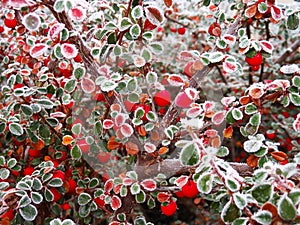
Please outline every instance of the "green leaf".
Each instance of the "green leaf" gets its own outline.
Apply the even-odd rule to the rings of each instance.
[[[239,190],[240,188],[240,183],[236,180],[232,178],[228,177],[225,178],[225,183],[228,188],[229,188],[231,192],[235,192]]]
[[[129,18],[125,17],[126,18],[122,18],[119,28],[120,31],[124,31],[128,29],[132,24]]]
[[[8,168],[12,169],[17,163],[17,160],[14,158],[12,158],[8,160],[7,163]]]
[[[135,6],[133,9],[132,8],[131,15],[135,20],[140,19],[143,15],[143,10],[142,6],[138,5],[139,6]]]
[[[63,10],[64,12],[64,1],[62,0],[57,0],[54,5],[53,7],[56,12],[61,13]]]
[[[136,195],[136,194],[140,193],[141,189],[140,190],[140,185],[138,183],[134,183],[132,186],[131,184],[130,191],[132,195]]]
[[[261,2],[258,6],[258,11],[263,14],[264,13],[268,10],[268,7],[266,3],[265,2]]]
[[[0,133],[3,133],[5,131],[6,127],[6,123],[4,122],[0,122]]]
[[[39,127],[39,134],[41,137],[46,139],[50,137],[51,133],[49,127],[47,125],[43,124],[42,123]]]
[[[216,63],[222,61],[224,57],[223,53],[219,52],[214,52],[210,53],[209,57],[209,61],[212,63]]]
[[[115,55],[116,56],[120,56],[122,53],[121,47],[118,45],[116,45],[113,50],[113,51]]]
[[[6,168],[1,168],[0,171],[0,177],[3,181],[4,180],[8,178],[10,174],[10,170],[9,170]]]
[[[45,193],[44,191],[44,196],[46,201],[49,202],[53,201],[54,197],[54,196],[50,190],[46,188]]]
[[[138,38],[141,33],[141,29],[139,25],[138,24],[134,24],[133,27],[132,25],[129,31],[130,35],[135,39]]]
[[[96,178],[92,178],[89,184],[89,188],[94,188],[99,184],[99,180]]]
[[[31,190],[31,186],[30,188],[29,184],[27,184],[27,183],[23,181],[19,181],[16,186],[17,189],[26,190]]]
[[[22,103],[21,108],[22,112],[26,115],[28,116],[32,116],[33,112],[31,107],[27,105],[23,104]]]
[[[238,193],[234,193],[233,196],[234,202],[238,208],[242,210],[246,207],[247,203],[247,199],[245,195]]]
[[[246,152],[253,153],[259,151],[262,145],[262,142],[255,140],[247,140],[249,141],[245,141],[244,144],[244,149]]]
[[[241,217],[236,219],[235,219],[232,224],[233,225],[246,225],[248,221],[248,218]]]
[[[41,181],[39,181],[41,180],[35,177],[33,180],[33,186],[32,186],[34,190],[38,190],[37,191],[41,190],[43,186]]]
[[[137,217],[134,221],[134,225],[147,225],[145,218],[141,216]]]
[[[226,146],[222,146],[218,149],[217,156],[220,157],[224,157],[228,155],[229,154],[229,150]]]
[[[287,23],[287,25],[288,29],[292,30],[296,30],[299,26],[299,18],[297,14],[295,13],[293,14],[288,16]]]
[[[204,6],[209,6],[210,4],[210,0],[204,0],[203,3]]]
[[[137,80],[134,78],[133,78],[129,80],[127,84],[127,88],[129,92],[134,92],[137,88]]]
[[[146,79],[149,84],[155,84],[153,83],[157,82],[158,77],[157,74],[158,73],[152,72],[148,72],[146,76]]]
[[[146,196],[145,192],[141,190],[140,193],[139,193],[135,195],[135,199],[137,203],[141,203],[145,202],[146,198]]]
[[[278,203],[278,213],[280,217],[284,220],[293,220],[297,216],[297,212],[295,206],[292,201],[288,196],[284,195],[280,198],[280,199]]]
[[[87,217],[90,213],[90,207],[87,205],[81,205],[79,208],[79,213],[80,217],[84,217],[83,218]]]
[[[77,146],[79,145],[75,145],[71,150],[71,155],[72,159],[80,159],[82,155],[81,149]]]
[[[291,93],[290,92],[289,97],[292,103],[296,106],[300,106],[300,95],[295,93]]]
[[[73,125],[71,130],[73,134],[78,135],[81,133],[82,124],[80,123],[75,124]]]
[[[184,146],[180,153],[180,161],[182,165],[187,166],[192,166],[197,165],[200,161],[200,151],[198,147],[195,143],[194,143]]]
[[[261,114],[259,113],[257,113],[252,116],[251,117],[249,121],[251,125],[255,126],[256,127],[260,125],[261,121]]]
[[[82,205],[86,205],[88,203],[92,200],[91,196],[87,193],[81,193],[78,198],[78,204],[82,206]]]
[[[294,76],[292,80],[292,82],[295,87],[300,88],[300,76]]]
[[[288,195],[289,198],[293,201],[294,205],[296,205],[300,203],[300,190],[292,190]]]
[[[142,52],[142,56],[145,60],[147,62],[151,61],[152,57],[152,55],[150,51],[148,49],[144,48]]]
[[[64,88],[68,93],[70,93],[74,91],[77,84],[77,83],[76,79],[71,79],[67,81]]]
[[[150,197],[147,202],[147,207],[148,205],[149,209],[153,209],[156,205],[155,200],[151,197]]]
[[[222,220],[226,223],[230,223],[234,221],[236,219],[241,216],[241,212],[236,205],[232,203],[229,201],[224,207],[222,211],[221,216]]]
[[[61,178],[53,178],[53,180],[52,178],[48,184],[49,186],[54,187],[59,187],[63,185],[63,182]]]
[[[252,191],[252,195],[254,199],[258,202],[263,204],[264,203],[270,200],[273,193],[273,189],[271,185],[269,184],[261,184],[263,185],[256,186]]]
[[[241,120],[243,118],[243,114],[240,109],[236,108],[235,107],[232,111],[232,115],[235,120]]]
[[[272,213],[266,210],[261,210],[259,211],[252,216],[251,219],[255,220],[256,221],[260,224],[265,225],[267,225],[271,224],[272,220]]]
[[[161,44],[157,42],[153,42],[155,43],[151,43],[149,46],[152,52],[156,54],[161,54],[163,51],[164,50],[162,44]]]
[[[24,131],[21,125],[16,123],[13,123],[9,124],[9,131],[14,135],[19,136],[23,134],[24,132]]]
[[[52,109],[54,105],[52,101],[45,99],[40,99],[42,100],[37,100],[37,103],[42,107],[46,109]]]
[[[26,206],[31,203],[31,200],[27,194],[23,195],[19,201],[18,205],[21,209],[22,208]]]
[[[20,214],[26,222],[27,221],[33,221],[36,217],[38,214],[38,212],[35,206],[31,204],[27,205],[26,207],[22,208],[19,209]]]
[[[213,180],[213,176],[209,173],[204,173],[198,178],[197,183],[197,188],[199,191],[200,192],[205,194],[209,194],[211,192],[212,188]]]
[[[34,204],[39,204],[43,201],[43,197],[40,193],[36,192],[31,192],[31,198]]]

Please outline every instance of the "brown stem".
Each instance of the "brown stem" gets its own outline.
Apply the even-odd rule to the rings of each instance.
[[[169,16],[170,13],[172,13],[172,11],[168,10],[166,12],[165,10],[164,16],[169,20],[180,25],[184,27],[188,27],[190,25],[186,24],[188,25],[182,23],[179,21]]]
[[[291,53],[292,52],[296,51],[300,46],[300,39],[299,39],[289,48],[287,48],[287,49],[282,55],[277,58],[277,60],[273,63],[278,64],[276,63],[280,64],[286,61],[286,60]]]

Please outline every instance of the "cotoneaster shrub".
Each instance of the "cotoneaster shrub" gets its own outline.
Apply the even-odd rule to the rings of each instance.
[[[0,88],[0,206],[1,224],[48,224],[52,225],[89,224],[132,224],[136,225],[165,224],[295,224],[300,223],[300,152],[300,138],[299,1],[280,4],[274,0],[199,0],[182,1],[178,0],[150,1],[134,0],[120,1],[89,0],[5,0],[0,3]]]

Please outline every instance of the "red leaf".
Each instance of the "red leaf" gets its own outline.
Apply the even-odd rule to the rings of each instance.
[[[95,85],[94,81],[88,78],[83,78],[81,81],[81,87],[85,93],[91,93],[95,91]]]
[[[64,57],[68,59],[71,59],[76,57],[78,53],[78,51],[75,45],[73,44],[65,43],[61,45],[61,52]]]
[[[171,7],[172,5],[172,0],[164,0],[164,2],[167,7]]]
[[[124,178],[122,181],[123,185],[128,186],[130,186],[133,182],[134,181],[130,178]]]
[[[122,204],[121,200],[118,196],[114,195],[111,200],[111,201],[110,205],[113,210],[117,210],[118,209],[122,206]]]
[[[157,196],[157,200],[162,203],[167,201],[170,197],[169,193],[165,192],[159,192]]]
[[[65,25],[61,23],[57,23],[59,24],[56,24],[51,27],[50,28],[48,34],[51,39],[53,39],[62,31],[65,26]]]
[[[114,183],[113,179],[110,179],[106,181],[104,187],[105,192],[107,192],[107,193],[111,191],[113,189]]]
[[[145,190],[149,191],[153,191],[155,190],[157,186],[156,187],[156,182],[154,180],[150,179],[146,179],[142,181],[141,184]]]
[[[271,13],[272,17],[275,21],[279,21],[282,17],[282,13],[281,9],[274,5],[271,7]]]
[[[184,186],[187,182],[188,182],[189,178],[190,177],[186,176],[183,175],[179,177],[175,180],[175,184],[180,187]]]
[[[41,43],[34,45],[30,50],[30,54],[33,58],[37,58],[41,56],[47,49],[48,45]]]
[[[297,117],[293,123],[293,127],[296,132],[300,132],[300,112],[297,116]]]
[[[121,126],[121,131],[122,135],[126,136],[124,137],[129,137],[133,134],[134,130],[133,130],[132,126],[126,123]]]
[[[169,81],[170,85],[175,86],[183,86],[185,82],[184,81],[182,77],[178,75],[172,75],[168,77],[168,83]]]
[[[120,127],[121,126],[124,124],[126,119],[124,114],[120,113],[115,117],[115,122],[116,126]]]
[[[163,22],[163,18],[164,18],[162,13],[158,8],[151,6],[149,6],[145,8],[146,16],[149,21],[153,24],[158,26]]]
[[[103,122],[103,128],[105,129],[109,129],[113,127],[114,126],[114,122],[113,121],[109,119],[105,119]]]
[[[212,122],[217,125],[221,124],[223,122],[226,115],[226,111],[224,110],[219,112],[218,112],[214,114],[212,118]]]
[[[257,10],[257,5],[255,4],[246,9],[245,14],[246,17],[251,18],[256,14]]]

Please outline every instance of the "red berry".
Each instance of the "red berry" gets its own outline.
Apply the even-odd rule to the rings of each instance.
[[[4,21],[5,26],[9,28],[13,28],[17,26],[17,20],[15,18],[11,19],[5,18]]]
[[[94,199],[95,202],[99,208],[102,208],[105,204],[104,198],[103,200],[101,197],[98,197]]]
[[[177,28],[173,27],[170,27],[170,31],[174,33],[178,32],[177,31]]]
[[[2,219],[7,218],[8,218],[9,222],[10,221],[14,218],[15,214],[13,209],[9,209],[4,213],[2,214],[0,218]]]
[[[160,91],[156,93],[155,94],[153,98],[154,101],[157,106],[164,107],[170,105],[171,101],[171,96],[169,92],[170,91],[165,90],[161,90],[163,91]]]
[[[110,159],[110,152],[100,152],[99,154],[98,152],[97,158],[100,163],[107,163]]]
[[[174,213],[175,215],[175,213],[177,209],[177,205],[175,201],[171,200],[168,204],[169,205],[163,206],[165,205],[161,205],[161,210],[164,215],[168,216],[172,216]]]
[[[260,68],[259,64],[258,66],[251,66],[251,70],[254,71],[258,71]]]
[[[4,31],[5,30],[3,26],[0,26],[0,33],[3,33]]]
[[[67,181],[69,185],[69,189],[68,193],[73,194],[77,193],[76,192],[76,190],[77,184],[75,180],[74,182],[74,180],[70,178],[70,179],[67,180]]]
[[[58,192],[56,188],[50,188],[49,191],[53,194],[54,198],[53,198],[52,202],[56,202],[61,198],[62,194],[59,192]]]
[[[163,32],[164,30],[162,27],[158,27],[157,31],[159,32]]]
[[[182,192],[184,196],[189,198],[193,198],[197,196],[199,192],[197,188],[197,184],[192,180],[189,180],[182,188]]]
[[[186,28],[184,27],[182,27],[177,30],[178,32],[179,33],[177,34],[184,35],[186,31]]]
[[[245,59],[247,63],[251,66],[259,66],[262,62],[262,56],[258,51],[255,56],[251,58],[247,57],[245,58],[247,59]]]
[[[69,203],[64,203],[62,207],[63,209],[63,210],[67,211],[67,210],[71,209],[71,207]]]
[[[86,154],[89,153],[90,147],[90,146],[86,141],[85,139],[81,139],[83,140],[79,140],[77,143],[82,152],[82,153]]]
[[[66,179],[65,174],[63,171],[59,170],[53,172],[53,177],[51,178],[59,178],[63,181],[65,181],[65,177]]]
[[[29,175],[29,176],[34,172],[34,168],[30,166],[28,166],[23,170],[23,174],[24,176]]]
[[[271,131],[267,131],[266,133],[266,137],[269,139],[273,140],[275,137],[275,132]]]
[[[34,149],[29,149],[28,152],[29,156],[36,158],[40,156],[41,152],[41,151]]]
[[[184,198],[185,196],[182,191],[178,191],[174,193],[176,194],[175,195],[179,198]]]
[[[181,108],[189,108],[191,103],[193,102],[188,96],[185,92],[181,92],[183,93],[179,93],[176,98],[175,101],[176,106],[180,107]]]

